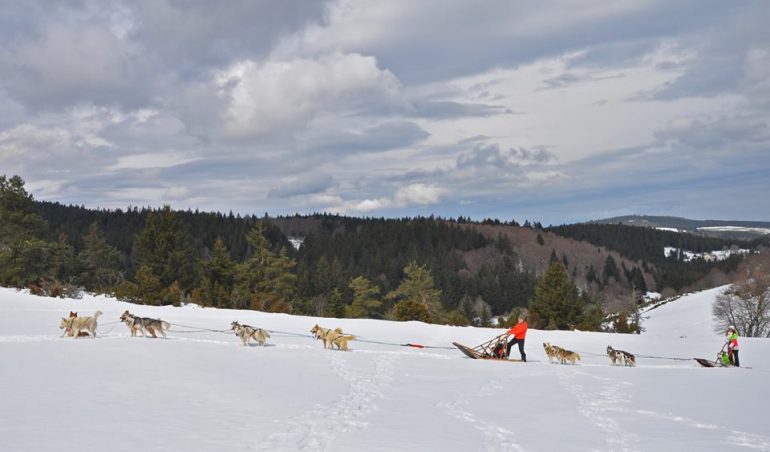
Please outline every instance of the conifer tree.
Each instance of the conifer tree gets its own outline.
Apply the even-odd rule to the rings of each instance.
[[[14,176],[9,179],[2,175],[0,179],[0,283],[20,287],[37,284],[44,279],[52,277],[56,270],[52,269],[51,260],[54,252],[55,244],[50,242],[46,238],[48,227],[44,220],[35,212],[32,197],[24,187],[24,182],[20,176]]]
[[[404,303],[404,311],[413,314],[418,314],[423,317],[420,309],[415,307],[415,305],[420,305],[424,307],[426,312],[432,317],[438,316],[441,309],[441,290],[434,288],[434,282],[430,271],[424,266],[417,265],[417,262],[411,262],[404,269],[405,277],[397,288],[386,295],[386,299],[397,301],[395,308],[400,304]]]
[[[136,267],[146,266],[157,276],[161,284],[165,288],[171,285],[174,281],[178,281],[184,290],[190,290],[193,286],[197,279],[197,254],[189,231],[168,205],[161,210],[148,212],[144,228],[135,239],[133,256]]]
[[[149,265],[141,265],[136,274],[136,296],[143,304],[158,305],[162,304],[166,296],[166,291],[161,281],[155,274]]]
[[[266,228],[261,220],[247,233],[247,239],[250,249],[250,254],[246,261],[240,266],[239,277],[239,292],[247,294],[251,301],[251,308],[259,310],[266,310],[274,312],[290,312],[296,289],[296,275],[293,271],[296,265],[295,261],[289,257],[286,249],[282,248],[279,255],[275,256],[270,250],[270,243],[264,234]]]
[[[87,232],[83,239],[84,245],[77,257],[81,270],[78,279],[87,289],[101,291],[115,286],[121,282],[122,278],[120,252],[106,241],[103,233],[95,221],[89,227]]]
[[[202,277],[198,295],[207,305],[223,307],[244,307],[233,300],[232,291],[233,292],[235,277],[235,264],[230,257],[229,251],[221,239],[217,239],[214,244],[214,248],[210,257],[202,262]]]
[[[344,317],[345,310],[345,306],[342,292],[338,289],[334,287],[329,294],[329,299],[328,304],[326,308],[327,314],[332,317],[339,318]]]
[[[557,261],[551,263],[535,289],[535,298],[530,302],[529,310],[534,326],[546,329],[569,329],[573,327],[581,315],[581,304],[576,286],[569,278],[563,265]]]
[[[380,307],[381,302],[377,297],[380,291],[379,287],[371,284],[369,280],[362,276],[358,276],[350,281],[349,287],[353,292],[353,299],[352,304],[346,307],[346,316],[350,318],[370,318],[374,317],[376,309]]]

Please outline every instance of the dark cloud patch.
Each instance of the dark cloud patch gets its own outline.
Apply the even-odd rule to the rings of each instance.
[[[515,148],[511,148],[507,150],[501,150],[497,144],[477,146],[474,150],[463,153],[457,158],[456,166],[458,169],[479,168],[516,168],[523,164],[536,163],[546,163],[555,160],[555,155],[551,152],[543,148],[537,149]]]
[[[213,71],[241,58],[263,58],[280,39],[310,23],[322,20],[325,2],[273,1],[231,1],[222,6],[205,1],[176,2],[161,0],[129,2],[109,1],[100,2],[76,1],[53,5],[45,1],[15,2],[3,6],[0,34],[4,49],[0,53],[0,85],[22,103],[34,109],[59,109],[86,103],[132,109],[153,105],[185,83],[210,79]]]
[[[374,54],[403,81],[411,83],[448,79],[483,71],[496,67],[515,67],[538,59],[563,55],[564,53],[601,45],[652,40],[657,43],[663,37],[672,37],[718,23],[736,9],[733,5],[715,0],[702,1],[689,0],[680,2],[653,1],[622,6],[589,2],[572,7],[581,10],[581,14],[564,15],[562,4],[530,1],[502,3],[492,1],[448,5],[443,1],[425,2],[412,7],[413,16],[400,21],[399,32],[375,41],[345,43],[352,50]],[[604,54],[608,58],[617,58],[621,51],[612,54],[608,51]],[[463,33],[456,33],[459,28],[467,31]],[[431,34],[423,33],[430,28]]]
[[[567,86],[584,80],[584,78],[580,76],[576,75],[572,73],[565,73],[555,77],[551,78],[543,81],[543,89],[557,89],[562,88]]]
[[[710,97],[726,93],[740,91],[741,86],[746,77],[747,58],[752,49],[770,49],[770,30],[767,26],[767,19],[770,15],[770,3],[754,1],[736,4],[720,17],[718,24],[712,27],[704,27],[682,35],[679,44],[682,51],[695,54],[686,60],[671,65],[673,69],[682,69],[684,74],[656,90],[640,93],[639,98],[645,100],[673,100],[688,97]]]
[[[334,181],[333,177],[327,174],[311,174],[313,175],[296,180],[281,185],[268,191],[268,198],[274,198],[283,199],[295,196],[322,193],[334,186]]]

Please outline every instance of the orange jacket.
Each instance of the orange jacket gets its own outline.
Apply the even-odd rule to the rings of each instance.
[[[519,339],[524,339],[528,328],[526,321],[516,324],[514,327],[507,331],[507,335],[514,335],[514,338]]]

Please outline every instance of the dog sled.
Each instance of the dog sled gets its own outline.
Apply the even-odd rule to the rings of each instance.
[[[468,357],[472,359],[501,360],[516,362],[524,362],[519,359],[508,359],[507,352],[507,334],[502,334],[488,341],[473,347],[466,346],[457,342],[452,342],[452,344]]]
[[[692,358],[702,366],[707,368],[720,367],[734,367],[730,360],[728,353],[723,350],[717,354],[717,358],[713,361],[703,358]]]

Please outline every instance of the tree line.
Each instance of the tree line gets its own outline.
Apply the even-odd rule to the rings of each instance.
[[[322,227],[306,236],[299,250],[294,249],[280,229],[267,218],[162,209],[139,208],[100,210],[35,201],[26,191],[21,177],[1,178],[0,216],[3,234],[0,243],[0,284],[31,288],[34,292],[57,296],[75,294],[80,289],[113,294],[122,299],[149,304],[194,303],[211,306],[342,317],[405,318],[466,324],[474,320],[481,322],[510,310],[514,306],[525,306],[534,292],[535,275],[520,266],[506,239],[492,240],[468,228],[435,219],[363,220],[324,215]],[[467,253],[481,250],[495,258],[471,271],[464,260]]]
[[[37,201],[25,190],[22,178],[0,176],[0,285],[27,287],[38,293],[56,296],[74,296],[81,290],[110,294],[133,302],[159,305],[189,303],[226,308],[249,309],[321,316],[381,318],[449,323],[488,325],[493,317],[530,311],[534,327],[561,328],[599,329],[608,322],[600,301],[578,291],[570,276],[565,255],[560,260],[553,251],[549,268],[539,279],[522,261],[505,235],[491,237],[480,233],[463,219],[412,218],[353,218],[327,214],[274,218],[205,212],[131,207],[127,209],[104,210]],[[617,265],[610,255],[602,268],[592,272],[599,285],[624,276],[641,294],[647,289],[640,268]],[[305,237],[299,249],[294,248],[283,231],[297,226]],[[634,237],[615,243],[614,238],[600,239],[590,235],[598,244],[610,247],[643,239]],[[697,265],[683,265],[693,279],[699,271]],[[666,261],[640,254],[660,268]],[[524,222],[524,226],[542,230],[540,223]],[[615,323],[614,330],[625,330],[625,321]],[[483,224],[516,224],[485,220]],[[641,248],[652,257],[653,248]],[[684,248],[701,250],[696,247],[681,243]]]
[[[664,247],[670,247],[700,253],[728,249],[732,247],[754,248],[762,242],[758,240],[753,241],[731,240],[660,230],[652,228],[614,224],[580,223],[576,224],[549,227],[548,230],[562,236],[615,250],[628,257],[641,263],[641,267],[652,274],[656,282],[656,287],[647,288],[659,291],[667,287],[678,290],[691,285],[705,276],[715,267],[725,273],[735,271],[742,260],[742,256],[734,255],[719,262],[709,262],[702,259],[697,259],[686,262],[681,254],[675,253],[670,256],[664,255]],[[635,287],[639,288],[643,281],[638,273],[624,268],[623,273],[629,281],[634,281]],[[604,278],[619,272],[608,261],[603,270]]]

